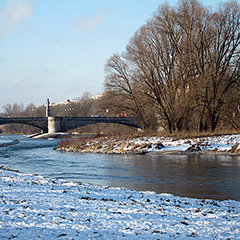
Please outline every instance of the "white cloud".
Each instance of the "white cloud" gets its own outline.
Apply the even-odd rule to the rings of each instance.
[[[31,12],[33,8],[32,4],[27,0],[8,0],[5,5],[5,7],[0,13],[0,37],[3,37],[9,34],[13,28],[20,24],[22,21],[31,17]]]
[[[75,27],[77,28],[81,28],[85,30],[83,31],[90,32],[96,29],[97,26],[102,22],[103,18],[101,14],[100,13],[96,13],[94,17],[92,19],[88,20],[87,20],[83,18],[78,18],[75,22]]]

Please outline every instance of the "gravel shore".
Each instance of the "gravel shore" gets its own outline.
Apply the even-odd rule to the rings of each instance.
[[[72,142],[63,146],[58,146],[54,149],[58,151],[69,152],[96,153],[119,154],[187,154],[191,153],[200,154],[227,154],[240,155],[240,137],[239,133],[234,135],[226,135],[210,137],[192,138],[186,139],[176,139],[169,137],[149,137],[129,138],[120,140],[113,137],[102,137],[90,139],[86,142],[78,141]]]

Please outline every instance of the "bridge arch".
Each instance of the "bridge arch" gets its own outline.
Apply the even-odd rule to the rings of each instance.
[[[0,118],[0,125],[16,123],[20,124],[24,124],[36,127],[42,129],[44,133],[48,132],[48,119],[45,117],[29,117],[23,118],[20,117],[16,118]]]

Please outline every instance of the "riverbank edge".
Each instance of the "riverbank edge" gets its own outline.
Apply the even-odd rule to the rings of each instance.
[[[82,145],[80,144],[70,144],[63,147],[59,146],[54,147],[54,151],[69,152],[89,153],[112,154],[122,154],[141,155],[145,154],[150,155],[205,155],[223,155],[236,156],[240,156],[240,150],[238,147],[239,143],[233,145],[230,149],[226,150],[219,150],[215,148],[211,149],[207,149],[201,148],[201,142],[193,144],[185,150],[170,150],[164,149],[165,147],[163,143],[159,141],[154,143],[150,143],[150,144],[146,142],[141,144],[136,144],[131,149],[127,150],[123,148],[129,145],[129,141],[125,139],[120,141],[113,138],[111,141],[106,142],[102,141],[102,137],[98,137],[100,138],[95,138],[95,144],[90,141]],[[131,137],[131,141],[135,140]],[[135,138],[136,142],[139,138]],[[155,147],[151,146],[155,144]],[[115,142],[115,145],[112,143]]]
[[[103,154],[111,154],[118,155],[123,154],[128,155],[126,154],[133,155],[217,155],[236,156],[240,156],[240,153],[235,153],[223,151],[218,151],[204,150],[192,152],[190,151],[181,151],[177,150],[167,151],[159,151],[149,152],[141,151],[143,152],[138,151],[126,152],[117,153],[107,152],[93,151],[67,150],[61,149],[63,148],[54,147],[53,149],[56,151],[60,151],[63,153],[70,153],[68,152],[75,153],[84,153]]]

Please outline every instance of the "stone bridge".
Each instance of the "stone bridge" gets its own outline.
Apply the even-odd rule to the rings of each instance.
[[[17,123],[21,124],[25,124],[37,127],[41,129],[44,133],[47,133],[48,131],[48,118],[46,117],[12,117],[14,118],[9,117],[7,118],[0,118],[0,125],[7,124]]]
[[[135,118],[129,117],[48,117],[48,131],[49,133],[60,132],[65,132],[72,129],[83,126],[92,124],[101,123],[113,123],[125,125],[132,127],[139,128],[141,128],[141,122]]]
[[[64,132],[80,127],[87,125],[99,123],[113,123],[126,125],[132,127],[138,128],[142,128],[142,124],[138,119],[131,117],[102,117],[98,116],[86,117],[52,117],[50,109],[50,102],[47,98],[46,111],[46,117],[14,117],[0,118],[0,125],[6,124],[10,124],[15,123],[31,125],[39,128],[45,133],[49,133]]]
[[[7,124],[15,123],[31,125],[39,128],[45,133],[65,132],[72,129],[91,124],[102,123],[110,123],[121,124],[126,125],[131,127],[140,128],[142,127],[141,123],[138,119],[131,117],[22,117],[24,118],[18,117],[20,118],[0,118],[0,125]]]

